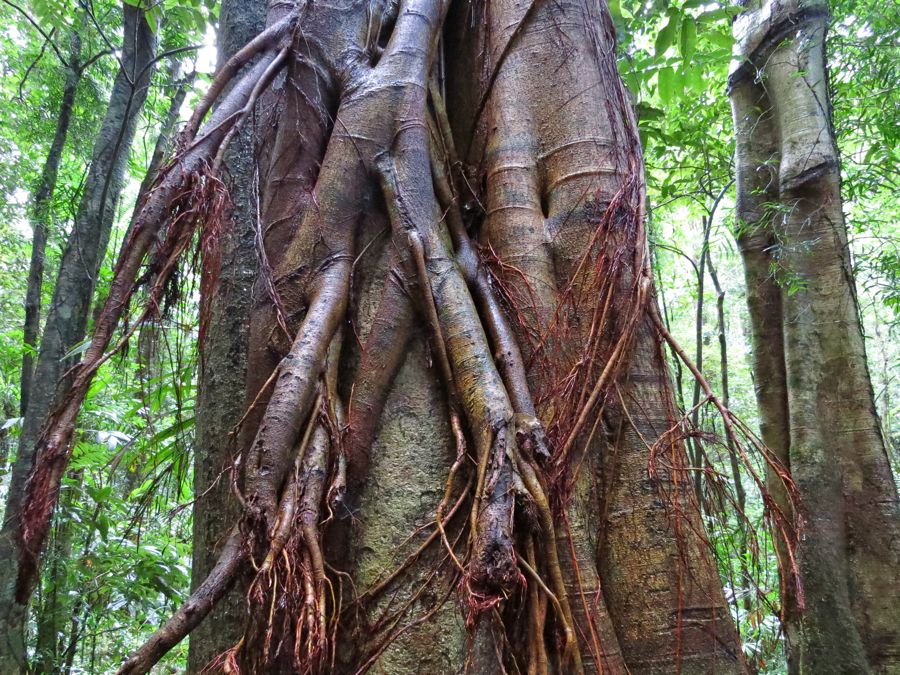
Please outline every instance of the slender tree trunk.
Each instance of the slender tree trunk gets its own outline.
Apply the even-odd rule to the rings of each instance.
[[[705,297],[707,254],[712,223],[708,216],[702,220],[702,238],[700,254],[696,268],[697,274],[697,293],[695,311],[694,339],[695,347],[695,365],[702,374],[704,367]],[[694,488],[697,502],[702,511],[704,507],[704,499],[703,482],[706,457],[701,444],[701,438],[697,435],[693,435],[690,444],[692,451],[690,455],[693,472]],[[694,381],[691,403],[691,425],[695,434],[701,430],[701,386],[698,381]]]
[[[29,592],[17,586],[21,555],[16,537],[26,480],[31,470],[36,440],[51,407],[65,396],[66,384],[57,385],[67,367],[66,354],[83,339],[86,330],[90,305],[100,264],[109,238],[117,201],[121,191],[129,152],[139,114],[147,93],[155,47],[155,36],[140,9],[125,3],[122,60],[123,67],[116,76],[108,108],[95,144],[90,168],[71,235],[64,253],[35,368],[16,461],[13,468],[4,521],[0,538],[0,670],[10,673],[25,666],[25,622]]]
[[[744,260],[753,333],[754,371],[766,444],[783,456],[800,491],[805,530],[799,550],[803,590],[787,587],[783,594],[791,671],[807,673],[900,673],[900,516],[898,498],[875,408],[860,325],[840,192],[840,167],[831,121],[825,62],[826,2],[755,3],[734,23],[744,60],[731,76],[731,93],[737,137],[739,242]]]
[[[72,115],[77,88],[82,73],[80,66],[81,39],[76,30],[70,36],[71,44],[68,56],[69,62],[64,65],[65,80],[54,134],[40,178],[32,198],[30,219],[33,232],[32,248],[26,292],[23,337],[24,348],[20,389],[20,415],[25,417],[28,405],[34,364],[34,353],[37,347],[40,328],[41,301],[46,247],[51,217],[51,205],[59,169]]]
[[[77,640],[70,644],[67,633],[73,621],[77,624],[77,618],[83,603],[73,601],[67,568],[72,562],[72,540],[74,523],[57,517],[49,553],[52,563],[45,585],[47,591],[36,616],[37,632],[35,646],[36,661],[33,665],[34,672],[47,675],[64,672],[66,655],[76,648]],[[173,89],[168,111],[162,122],[146,175],[138,191],[137,204],[141,203],[152,186],[170,151],[183,103],[193,77],[180,78],[180,64],[174,60],[169,71],[168,83]],[[138,343],[138,364],[142,379],[149,380],[158,375],[158,355],[159,333],[157,324],[148,323],[141,327]],[[126,474],[126,489],[134,489],[143,478],[139,469]],[[85,557],[90,546],[93,529],[88,527],[87,539],[80,557]]]
[[[222,219],[223,225],[220,235],[221,258],[217,267],[205,260],[204,276],[215,278],[212,294],[203,296],[204,312],[208,317],[200,349],[202,365],[196,413],[194,492],[199,498],[194,504],[193,528],[192,590],[196,589],[210,573],[232,526],[240,514],[240,506],[234,496],[230,469],[235,459],[237,445],[229,440],[245,408],[248,330],[253,288],[259,269],[257,258],[258,184],[255,139],[259,132],[254,120],[235,140],[225,157],[223,178],[229,188],[230,204]],[[240,590],[233,590],[213,611],[209,619],[191,633],[188,664],[189,673],[199,673],[217,656],[233,646],[240,637],[244,622],[244,599]],[[263,28],[267,3],[263,0],[225,0],[221,5],[219,34],[219,67]]]

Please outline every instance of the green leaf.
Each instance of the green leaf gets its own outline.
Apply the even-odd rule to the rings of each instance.
[[[722,47],[730,50],[733,44],[733,38],[730,32],[714,31],[707,31],[703,34],[710,42],[719,47]]]
[[[697,23],[692,17],[686,16],[682,22],[681,27],[681,31],[680,50],[682,55],[685,60],[690,60],[696,51],[697,37]]]
[[[657,56],[661,55],[673,44],[678,24],[678,18],[672,15],[667,21],[657,36],[655,43],[655,52]]]
[[[698,22],[713,23],[720,21],[729,20],[733,17],[741,13],[742,9],[741,7],[734,7],[728,6],[704,12],[697,16]]]
[[[703,72],[701,67],[695,63],[684,63],[683,65],[685,84],[689,89],[697,93],[702,93],[705,88],[705,83],[703,77]]]
[[[676,75],[675,70],[671,67],[666,67],[658,70],[658,88],[660,97],[664,103],[669,103],[674,99],[676,84]]]
[[[636,112],[639,120],[658,120],[664,118],[665,114],[664,111],[642,102],[636,106]]]
[[[108,517],[102,512],[98,514],[95,524],[101,538],[105,543],[108,539],[108,535],[110,527],[110,523]]]

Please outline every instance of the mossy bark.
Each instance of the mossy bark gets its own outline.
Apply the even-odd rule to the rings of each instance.
[[[900,673],[900,515],[897,492],[882,437],[867,366],[840,192],[840,165],[832,126],[824,45],[829,12],[824,1],[754,3],[736,20],[735,29],[743,58],[730,78],[737,141],[739,243],[744,259],[753,332],[754,370],[765,442],[781,456],[798,486],[805,525],[798,551],[803,586],[783,588],[791,671],[806,673]]]

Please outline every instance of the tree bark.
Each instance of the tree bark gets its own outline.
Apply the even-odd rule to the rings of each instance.
[[[900,672],[900,517],[897,494],[877,416],[864,349],[840,192],[840,165],[832,126],[825,60],[825,37],[829,13],[825,1],[753,3],[734,25],[743,58],[731,76],[730,86],[737,138],[739,243],[744,260],[753,333],[754,368],[764,441],[785,459],[801,495],[801,514],[807,525],[798,551],[803,588],[783,587],[783,601],[792,673]]]
[[[746,669],[691,490],[661,346],[644,227],[644,183],[636,124],[615,64],[614,28],[604,3],[594,0],[520,4],[421,0],[381,4],[355,0],[349,3],[272,3],[265,31],[227,61],[186,129],[180,153],[139,215],[69,402],[59,408],[46,430],[32,490],[54,485],[68,456],[75,414],[100,363],[149,243],[164,225],[172,262],[200,223],[204,254],[219,255],[221,214],[213,208],[195,220],[182,217],[190,201],[215,202],[214,178],[231,140],[258,111],[260,266],[247,344],[247,407],[237,441],[242,473],[234,488],[244,508],[209,573],[182,607],[122,665],[120,673],[144,673],[206,617],[236,583],[246,587],[244,634],[216,665],[251,672],[473,672],[744,673]],[[41,546],[45,532],[29,523],[23,532],[33,549]],[[200,122],[230,81],[233,85],[198,137]]]
[[[192,590],[196,589],[210,573],[232,526],[240,514],[240,506],[234,496],[230,469],[235,459],[237,445],[229,440],[245,408],[245,382],[247,374],[247,345],[253,285],[259,273],[256,245],[258,214],[257,161],[254,142],[259,128],[255,120],[234,141],[225,158],[223,179],[228,187],[230,202],[220,236],[221,260],[219,269],[210,269],[205,262],[204,274],[217,277],[213,293],[202,300],[209,317],[203,341],[200,347],[202,364],[196,413],[194,492],[200,498],[194,503],[193,524]],[[244,621],[244,598],[238,589],[227,595],[190,637],[188,672],[199,673],[217,656],[232,646],[240,637]],[[264,24],[266,4],[263,0],[225,0],[221,5],[219,29],[219,68],[242,46],[260,32]]]
[[[100,264],[107,245],[137,120],[149,86],[155,47],[155,36],[140,9],[125,3],[122,66],[114,83],[108,108],[95,143],[90,168],[71,235],[64,253],[35,368],[17,456],[12,472],[4,522],[0,535],[0,632],[0,671],[13,672],[25,666],[25,620],[28,605],[16,598],[20,556],[16,534],[25,486],[32,464],[38,434],[52,406],[65,396],[66,384],[57,385],[67,367],[66,354],[83,339],[87,325],[90,305]]]
[[[34,356],[38,343],[46,246],[51,217],[51,204],[74,105],[77,88],[82,72],[80,66],[81,39],[76,30],[70,36],[71,44],[68,56],[69,60],[64,66],[65,80],[54,134],[39,181],[32,198],[30,219],[33,232],[32,246],[25,302],[25,318],[23,330],[23,341],[24,347],[20,388],[20,415],[24,417],[27,411],[34,365]]]

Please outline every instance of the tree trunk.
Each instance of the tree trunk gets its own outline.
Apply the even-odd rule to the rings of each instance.
[[[57,385],[67,367],[66,354],[83,339],[86,330],[90,305],[100,264],[107,245],[137,120],[147,93],[155,47],[155,36],[140,9],[126,3],[124,10],[122,67],[116,77],[108,108],[95,144],[89,172],[71,235],[64,253],[35,368],[17,456],[12,472],[4,522],[0,537],[0,634],[0,671],[12,672],[25,666],[24,630],[29,589],[17,588],[21,557],[20,544],[16,540],[20,511],[39,433],[54,403],[65,396],[66,384]]]
[[[754,374],[765,442],[785,459],[800,492],[802,516],[807,526],[798,549],[803,588],[784,587],[783,598],[791,671],[810,673],[900,673],[900,516],[898,498],[874,404],[859,319],[840,192],[840,166],[832,127],[825,62],[826,2],[755,2],[734,24],[744,60],[731,75],[730,86],[737,137],[739,245],[744,259],[754,347]]]
[[[225,157],[223,178],[229,189],[230,201],[219,240],[222,253],[218,271],[205,261],[204,276],[216,278],[214,290],[203,298],[204,312],[209,316],[200,349],[202,363],[196,415],[194,494],[198,496],[193,512],[192,590],[196,589],[210,573],[231,527],[240,515],[240,506],[234,496],[230,469],[235,459],[235,444],[228,441],[244,410],[245,382],[247,371],[247,346],[252,290],[259,268],[256,249],[258,194],[254,137],[258,132],[255,123],[240,133]],[[207,620],[190,635],[188,672],[198,673],[217,656],[233,645],[240,637],[244,622],[244,599],[239,591],[232,591],[218,605]],[[264,27],[266,5],[265,0],[225,0],[221,6],[219,30],[219,67]]]
[[[243,636],[216,663],[222,669],[249,672],[473,672],[744,673],[746,669],[692,494],[662,351],[644,227],[644,182],[635,122],[615,64],[614,30],[604,3],[588,0],[530,4],[406,0],[398,5],[351,1],[348,5],[272,3],[265,30],[225,63],[185,131],[180,153],[144,206],[124,250],[94,337],[75,373],[72,398],[58,409],[45,430],[30,490],[51,495],[68,457],[75,416],[130,295],[141,260],[162,227],[169,270],[199,226],[210,283],[221,248],[221,196],[215,179],[229,144],[256,112],[261,257],[247,344],[246,410],[238,438],[241,515],[222,542],[213,567],[184,605],[122,666],[121,673],[144,673],[204,619],[237,582],[245,592]],[[37,500],[21,533],[32,551],[42,547],[49,503]],[[223,442],[235,411],[219,404],[209,413]],[[231,306],[220,294],[211,301],[212,320]],[[220,102],[200,135],[199,124],[216,99]]]
[[[76,30],[70,36],[69,62],[64,65],[65,80],[54,134],[40,178],[33,195],[31,207],[31,222],[33,237],[25,303],[25,320],[23,330],[23,341],[24,347],[20,388],[20,415],[24,417],[27,410],[33,373],[34,355],[38,342],[44,267],[47,240],[51,217],[51,204],[74,105],[77,88],[82,73],[79,62],[81,47],[81,39]]]

